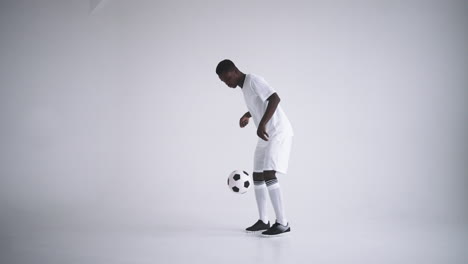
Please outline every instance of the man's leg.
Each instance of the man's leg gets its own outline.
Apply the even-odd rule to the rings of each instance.
[[[259,219],[263,221],[263,222],[267,224],[268,223],[267,210],[266,212],[267,206],[267,198],[268,194],[267,193],[268,191],[265,182],[264,178],[263,173],[259,172],[253,172],[253,176],[255,193],[257,204],[259,215]]]
[[[285,216],[283,205],[283,199],[282,194],[278,180],[276,176],[276,171],[274,170],[265,170],[263,174],[270,197],[273,206],[275,211],[277,222],[285,226],[287,225],[287,220]]]

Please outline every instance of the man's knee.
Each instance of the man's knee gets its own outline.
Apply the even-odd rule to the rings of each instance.
[[[253,172],[253,180],[256,181],[262,181],[266,180],[264,178],[264,174],[260,172]]]
[[[276,179],[276,171],[274,170],[267,170],[263,172],[263,176],[265,181],[272,180],[272,179]]]

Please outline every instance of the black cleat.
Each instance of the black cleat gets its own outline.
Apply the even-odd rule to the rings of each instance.
[[[265,224],[262,220],[258,220],[255,224],[247,228],[246,227],[246,232],[250,233],[255,232],[266,230],[270,228],[270,222],[268,221],[269,222]]]
[[[284,235],[289,233],[290,231],[290,227],[288,222],[286,226],[285,226],[277,222],[274,222],[276,223],[272,225],[272,227],[267,230],[263,232],[262,231],[262,236],[269,237],[274,237]]]

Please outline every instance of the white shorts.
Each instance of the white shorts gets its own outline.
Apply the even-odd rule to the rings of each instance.
[[[266,170],[274,170],[280,173],[286,174],[288,169],[289,158],[292,145],[292,140],[293,136],[289,135],[278,135],[267,139],[268,141],[258,138],[257,145],[254,154],[254,172],[262,172]]]

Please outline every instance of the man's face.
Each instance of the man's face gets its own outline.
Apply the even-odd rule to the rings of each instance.
[[[223,72],[219,77],[226,85],[232,88],[236,88],[237,87],[237,83],[235,71],[232,70],[232,71]]]

